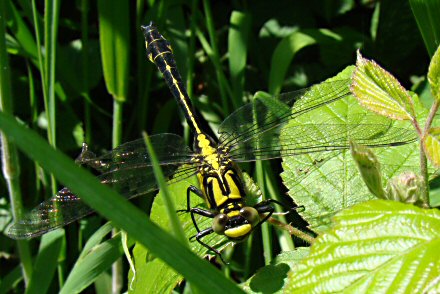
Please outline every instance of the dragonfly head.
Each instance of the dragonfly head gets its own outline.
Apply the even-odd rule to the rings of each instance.
[[[241,208],[238,210],[233,210],[227,213],[221,213],[216,216],[215,217],[212,224],[212,227],[215,233],[227,236],[231,240],[238,241],[242,241],[246,239],[250,234],[255,226],[257,226],[260,220],[259,213],[255,208],[246,206]]]

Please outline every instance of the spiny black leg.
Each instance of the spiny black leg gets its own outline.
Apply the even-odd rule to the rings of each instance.
[[[202,238],[214,232],[215,231],[211,228],[208,228],[204,230],[199,232],[195,235],[190,238],[191,242],[194,239],[196,239],[199,244],[200,244],[209,250],[215,253],[220,258],[223,263],[227,264],[224,260],[220,252],[202,241],[201,238]]]
[[[269,213],[254,227],[258,227],[259,226],[267,220],[274,212],[274,208],[271,204],[271,202],[278,203],[280,202],[276,201],[277,200],[269,201],[273,199],[269,199],[264,201],[263,201],[255,205],[254,207],[260,214],[265,213]]]
[[[270,207],[273,207],[269,204],[274,203],[280,205],[285,210],[289,212],[296,211],[298,211],[298,208],[304,209],[304,206],[295,207],[291,208],[288,207],[282,203],[276,200],[272,199],[266,199],[268,200],[260,201],[262,202],[256,204],[254,207],[260,213],[270,212]]]
[[[198,196],[203,198],[203,192],[195,186],[192,185],[188,187],[187,192],[187,206],[186,210],[177,210],[177,212],[189,212],[191,211],[190,198],[191,192],[192,192]]]
[[[191,208],[190,212],[193,223],[196,228],[197,232],[201,232],[200,231],[196,222],[195,218],[195,214],[197,214],[206,217],[213,218],[217,215],[215,213],[208,210],[203,209],[199,208]]]
[[[198,233],[200,230],[198,227],[194,214],[198,214],[203,216],[212,218],[215,217],[215,214],[208,210],[203,209],[199,208],[191,208],[190,200],[191,198],[191,191],[195,194],[200,197],[203,197],[203,194],[201,190],[196,187],[192,185],[188,187],[187,192],[187,206],[186,210],[177,210],[178,214],[179,212],[183,212],[187,213],[190,212],[191,214],[192,221]]]

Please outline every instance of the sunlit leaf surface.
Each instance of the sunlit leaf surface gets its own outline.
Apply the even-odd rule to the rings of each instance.
[[[350,209],[345,210],[334,218],[334,228],[319,237],[312,247],[309,256],[290,271],[290,281],[284,293],[332,293],[337,292],[356,293],[435,293],[439,289],[440,263],[438,249],[440,245],[440,212],[435,209],[422,209],[414,206],[393,201],[377,200],[358,205]]]
[[[319,143],[323,147],[328,146],[327,150],[322,147],[318,152],[295,156],[283,157],[283,169],[282,178],[296,204],[305,206],[304,211],[300,213],[316,232],[323,230],[329,222],[329,217],[339,210],[370,199],[374,197],[368,190],[362,179],[349,151],[345,150],[334,151],[335,142],[339,142],[340,146],[345,146],[351,140],[357,143],[371,147],[383,147],[373,149],[380,163],[384,163],[381,168],[382,172],[383,184],[391,177],[406,170],[418,171],[418,143],[413,143],[401,146],[391,146],[393,142],[399,142],[403,135],[412,132],[409,122],[397,121],[372,113],[364,109],[353,96],[347,96],[342,99],[325,105],[316,110],[304,114],[289,122],[281,133],[281,142],[292,142],[298,138]],[[346,70],[334,78],[339,79],[350,76],[351,72]],[[306,132],[300,128],[311,124],[315,126],[314,132],[309,127]]]
[[[428,133],[424,140],[424,144],[425,150],[430,160],[436,167],[440,167],[440,127],[435,127],[437,128],[431,128]]]
[[[130,289],[130,293],[169,293],[177,284],[183,280],[183,277],[167,265],[161,260],[153,256],[147,249],[137,243],[133,251],[136,271],[136,277]],[[186,191],[189,185],[198,185],[196,177],[193,177],[175,184],[169,185],[168,189],[174,201],[177,210],[186,209]],[[154,201],[151,214],[151,219],[160,226],[171,233],[171,229],[164,202],[160,191]],[[189,213],[179,213],[179,218],[184,230],[185,234],[188,238],[196,234],[196,230],[193,224]],[[206,243],[219,249],[227,245],[224,237],[217,234],[210,234],[203,239]],[[190,242],[190,246],[192,251],[202,257],[207,253],[207,249],[196,242]],[[201,230],[211,226],[212,219],[197,215],[196,220]],[[204,203],[203,199],[193,196],[191,200],[192,207],[198,207]],[[131,281],[132,273],[131,271],[128,281]]]
[[[413,103],[409,94],[400,84],[398,80],[385,70],[373,61],[363,58],[358,51],[356,66],[353,77],[353,83],[351,89],[353,93],[362,105],[374,112],[390,118],[401,120],[412,120],[415,116],[415,112]]]

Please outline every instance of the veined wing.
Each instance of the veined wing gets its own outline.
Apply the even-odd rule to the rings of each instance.
[[[142,138],[134,141],[126,143],[99,157],[94,157],[93,153],[85,149],[76,162],[90,166],[102,173],[97,177],[102,183],[111,187],[128,199],[146,194],[157,189],[157,187],[149,156]],[[24,218],[11,226],[7,232],[8,236],[15,239],[24,239],[38,236],[77,220],[93,212],[84,202],[67,188],[63,188],[53,197],[43,202],[24,216]],[[149,137],[162,168],[165,177],[173,182],[181,180],[195,174],[198,168],[195,162],[191,161],[193,155],[180,136],[172,134],[160,134]]]
[[[232,159],[238,161],[248,161],[269,159],[292,155],[349,148],[349,141],[354,140],[361,144],[373,147],[404,144],[415,140],[416,136],[413,130],[396,126],[393,121],[387,118],[372,114],[362,108],[350,94],[350,79],[325,82],[310,88],[284,94],[279,97],[262,96],[239,109],[228,117],[219,128],[221,147],[227,148]]]

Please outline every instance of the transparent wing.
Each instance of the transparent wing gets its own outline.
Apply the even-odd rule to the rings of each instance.
[[[220,146],[228,149],[232,159],[238,161],[248,161],[269,159],[292,155],[349,148],[349,141],[354,140],[361,144],[373,147],[377,147],[402,144],[414,141],[416,137],[414,132],[410,129],[398,127],[389,119],[368,113],[359,106],[349,90],[350,80],[336,80],[322,83],[313,87],[281,95],[277,97],[263,96],[258,97],[229,116],[222,124],[219,129],[220,137]]]
[[[77,160],[79,163],[93,167],[101,173],[98,178],[102,183],[111,187],[128,199],[143,195],[156,189],[157,186],[151,165],[150,159],[142,138],[138,140],[126,143],[99,157],[95,157],[86,147]],[[67,188],[63,188],[53,197],[43,202],[24,216],[24,218],[11,226],[7,232],[8,236],[15,239],[24,239],[38,236],[79,219],[93,212],[80,198],[76,196]],[[165,177],[172,182],[179,181],[196,173],[198,167],[191,160],[193,155],[180,136],[172,134],[160,134],[149,137],[162,168]]]

